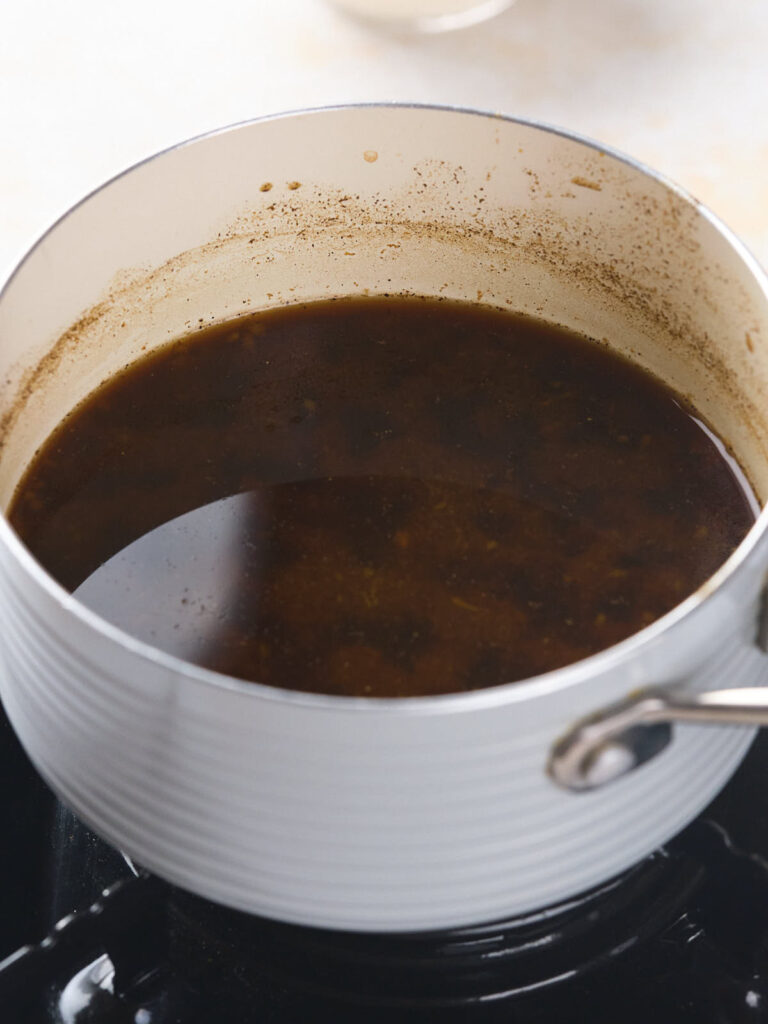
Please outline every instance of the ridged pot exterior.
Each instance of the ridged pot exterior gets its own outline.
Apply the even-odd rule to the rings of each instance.
[[[621,871],[682,828],[726,782],[744,754],[751,735],[742,729],[680,728],[672,747],[654,762],[603,791],[574,795],[557,790],[544,773],[549,746],[575,717],[623,695],[636,684],[659,681],[652,662],[664,659],[662,639],[646,663],[637,657],[567,688],[520,701],[495,699],[464,710],[449,701],[416,708],[330,707],[190,679],[93,630],[38,587],[3,547],[0,578],[3,696],[10,719],[40,771],[58,793],[98,832],[159,875],[220,902],[279,919],[356,930],[428,929],[493,919],[554,902]],[[678,636],[692,662],[705,661],[691,682],[697,687],[754,684],[764,678],[764,663],[741,611]]]
[[[744,755],[753,733],[738,728],[678,727],[671,747],[646,766],[603,790],[575,795],[557,789],[544,772],[551,745],[574,721],[644,685],[678,685],[695,690],[766,683],[766,659],[754,641],[768,547],[760,523],[719,578],[663,620],[627,642],[574,666],[524,683],[441,698],[389,701],[325,698],[242,684],[168,658],[106,626],[48,579],[4,522],[0,526],[0,692],[10,719],[34,763],[58,794],[94,829],[151,871],[208,898],[260,915],[323,927],[383,931],[442,928],[515,915],[559,900],[619,873],[684,827],[724,785]],[[542,135],[548,152],[560,144],[593,160],[590,146],[534,127],[451,111],[370,108],[286,117],[280,130],[299,139],[309,123],[317,141],[338,136],[366,153],[381,135],[427,153],[468,124],[470,137],[482,121],[488,146],[499,132],[510,146]],[[196,147],[241,146],[258,155],[274,121],[251,124],[159,157],[138,188],[129,175],[71,214],[60,230],[90,232],[88,203],[125,205],[126,179],[138,200],[152,185],[168,198],[174,178],[162,165],[182,158],[194,169]],[[30,257],[0,299],[0,327],[18,323],[28,286],[23,275],[44,273],[43,264]],[[766,317],[755,269],[737,252],[732,262],[751,296],[749,318]],[[56,228],[43,247],[54,264],[58,258]],[[110,258],[115,270],[133,265],[128,252]],[[208,230],[215,232],[220,212],[213,211]],[[179,246],[200,244],[191,237],[176,239]],[[3,325],[3,303],[14,308]]]

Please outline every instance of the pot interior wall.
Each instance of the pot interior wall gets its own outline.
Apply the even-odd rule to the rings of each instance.
[[[20,267],[0,301],[0,369],[4,381],[0,409],[0,502],[5,508],[33,452],[62,418],[98,384],[143,354],[205,324],[275,305],[353,294],[410,293],[465,299],[519,311],[571,327],[628,355],[686,396],[734,451],[761,500],[768,496],[768,307],[763,289],[719,230],[691,201],[613,156],[553,133],[490,117],[414,108],[352,108],[256,123],[179,148],[138,167],[86,201],[55,227]]]

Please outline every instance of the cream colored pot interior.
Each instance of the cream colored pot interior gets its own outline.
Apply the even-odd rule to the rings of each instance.
[[[552,132],[488,116],[394,108],[354,108],[262,122],[230,134],[214,136],[148,161],[94,196],[44,238],[8,284],[0,309],[2,396],[0,500],[5,508],[30,457],[60,419],[103,380],[152,349],[205,324],[271,306],[352,294],[420,293],[500,306],[568,325],[625,353],[691,398],[702,415],[731,446],[759,495],[768,496],[768,339],[763,338],[765,299],[715,225],[699,215],[694,202],[613,155]]]

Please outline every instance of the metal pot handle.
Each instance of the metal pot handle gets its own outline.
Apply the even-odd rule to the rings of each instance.
[[[662,751],[671,742],[673,722],[720,725],[768,726],[768,687],[712,691],[700,694],[682,695],[656,688],[639,690],[622,701],[580,721],[554,744],[547,766],[548,775],[561,787],[578,792],[588,791],[612,782],[643,764]]]

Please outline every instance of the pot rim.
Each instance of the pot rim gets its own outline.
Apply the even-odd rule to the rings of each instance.
[[[263,699],[321,710],[418,715],[468,712],[516,703],[570,689],[629,661],[691,619],[707,602],[730,587],[768,532],[768,502],[762,509],[746,536],[720,568],[685,600],[646,627],[622,641],[577,662],[529,678],[463,693],[387,698],[308,693],[245,680],[207,669],[155,648],[105,620],[71,595],[42,567],[13,530],[4,512],[0,513],[0,543],[5,544],[23,568],[63,610],[77,617],[83,624],[135,655],[204,686],[225,690],[249,699]],[[21,258],[0,289],[0,302],[30,257],[60,225],[96,195],[148,163],[187,146],[263,122],[352,110],[417,110],[489,118],[552,134],[607,155],[661,184],[707,220],[738,255],[768,300],[768,275],[742,240],[715,214],[676,182],[631,156],[580,133],[536,120],[456,105],[409,102],[379,102],[375,101],[294,109],[244,120],[208,131],[168,146],[133,164],[90,191],[54,221]]]

